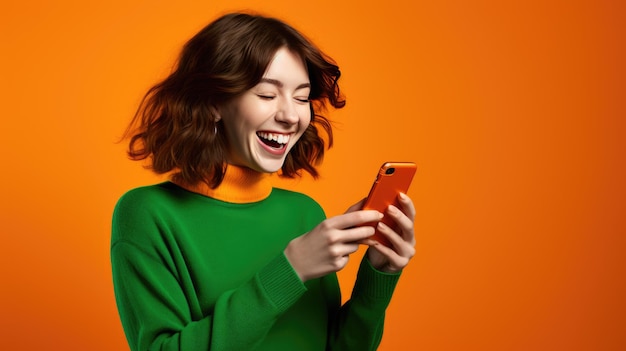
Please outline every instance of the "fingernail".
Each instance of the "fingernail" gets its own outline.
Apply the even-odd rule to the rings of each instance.
[[[391,214],[397,214],[399,211],[395,206],[391,205],[389,205],[388,210],[390,213]]]

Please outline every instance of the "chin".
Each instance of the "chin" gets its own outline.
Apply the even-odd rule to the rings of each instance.
[[[269,155],[261,151],[255,155],[250,155],[252,156],[250,162],[254,167],[249,167],[257,171],[267,173],[273,173],[277,172],[282,169],[288,154],[292,147],[288,147],[286,151],[279,157],[276,155]]]
[[[279,160],[278,159],[274,160],[267,160],[269,159],[261,160],[257,159],[252,162],[248,163],[247,167],[252,169],[258,172],[267,173],[274,173],[280,170],[284,164],[285,159],[283,158]]]
[[[284,160],[280,161],[282,162],[270,164],[267,163],[263,164],[259,164],[259,171],[266,173],[274,173],[279,171],[282,167],[284,163]]]

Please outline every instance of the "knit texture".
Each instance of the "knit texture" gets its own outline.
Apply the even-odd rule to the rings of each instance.
[[[377,273],[365,259],[361,265],[351,300],[342,307],[338,282],[335,274],[302,283],[283,253],[290,240],[309,231],[325,218],[320,206],[306,195],[281,189],[262,189],[268,194],[260,201],[245,203],[228,202],[189,191],[169,181],[160,184],[134,189],[122,196],[114,210],[112,231],[111,256],[116,301],[121,319],[131,350],[304,350],[375,350],[382,336],[384,313],[400,274]],[[245,191],[234,186],[229,192]],[[227,194],[232,198],[243,198],[236,194]]]

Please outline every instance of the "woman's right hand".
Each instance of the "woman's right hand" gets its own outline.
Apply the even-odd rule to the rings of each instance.
[[[303,282],[326,275],[332,272],[336,272],[344,268],[348,261],[349,255],[357,251],[361,241],[373,235],[375,231],[372,226],[357,226],[370,222],[376,222],[382,219],[383,215],[379,211],[369,210],[358,210],[362,205],[362,201],[349,208],[345,214],[340,215],[326,219],[309,232],[293,239],[286,248],[284,253],[290,263]]]

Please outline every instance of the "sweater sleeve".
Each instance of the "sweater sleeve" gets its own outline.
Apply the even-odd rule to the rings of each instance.
[[[332,318],[329,324],[329,350],[357,350],[361,351],[376,350],[382,339],[385,311],[389,304],[396,285],[401,273],[392,274],[380,272],[373,268],[365,256],[363,258],[357,276],[350,300],[345,303]]]
[[[211,314],[199,320],[192,320],[187,302],[175,277],[154,259],[132,245],[127,243],[118,243],[112,250],[113,272],[116,300],[124,328],[131,350],[252,350],[262,340],[277,318],[303,294],[306,289],[292,269],[284,255],[280,255],[262,269],[249,281],[237,289],[229,291],[219,297]]]
[[[218,297],[213,308],[200,317],[192,315],[193,306],[187,301],[179,278],[168,262],[168,257],[159,252],[150,251],[150,246],[131,238],[158,235],[159,228],[153,221],[147,220],[141,216],[140,209],[114,214],[111,256],[115,296],[120,316],[131,350],[165,350],[169,351],[188,350],[253,350],[265,337],[277,318],[300,298],[306,289],[282,253],[258,270],[254,276],[237,288],[225,292]],[[126,216],[135,216],[131,220]]]

